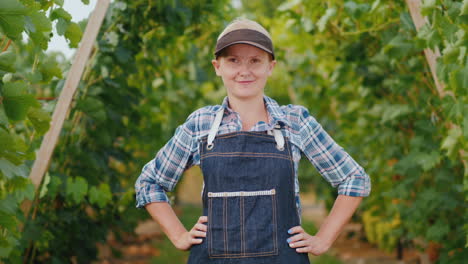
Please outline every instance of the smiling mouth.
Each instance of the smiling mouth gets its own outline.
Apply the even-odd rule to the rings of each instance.
[[[243,84],[248,84],[253,82],[253,80],[251,81],[237,81],[238,83]]]

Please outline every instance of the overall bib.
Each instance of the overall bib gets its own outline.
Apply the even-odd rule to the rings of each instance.
[[[225,110],[221,109],[217,114],[208,136],[203,138],[200,143],[201,165],[205,184],[202,197],[203,203],[203,215],[208,216],[208,224],[207,236],[201,244],[192,246],[188,263],[193,264],[299,264],[309,264],[308,255],[303,253],[298,253],[288,245],[287,240],[290,236],[287,231],[292,227],[300,224],[299,218],[295,202],[294,181],[294,170],[290,144],[284,140],[279,125],[271,132],[274,136],[261,132],[236,132],[220,135],[215,137]]]

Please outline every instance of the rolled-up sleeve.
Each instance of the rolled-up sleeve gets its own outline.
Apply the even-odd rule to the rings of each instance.
[[[300,136],[302,140],[302,150],[304,154],[310,161],[322,176],[334,187],[338,187],[338,194],[352,196],[369,196],[371,189],[371,185],[370,178],[361,166],[340,146],[334,141],[316,120],[315,118],[310,115],[306,108],[302,109]]]
[[[194,148],[196,144],[192,132],[188,128],[187,122],[176,129],[175,135],[170,139],[164,147],[159,150],[154,159],[148,162],[143,168],[135,184],[136,200],[136,208],[143,208],[147,203],[157,202],[169,202],[166,192],[174,189],[183,172],[192,165]]]

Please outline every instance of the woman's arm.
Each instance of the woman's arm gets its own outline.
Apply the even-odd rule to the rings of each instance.
[[[314,255],[320,255],[326,252],[332,245],[361,202],[363,197],[356,197],[341,195],[339,195],[336,200],[329,215],[328,215],[315,236],[312,236],[303,230],[301,226],[297,226],[290,229],[288,232],[295,235],[289,238],[288,241],[290,247],[295,248],[298,253],[311,253]]]
[[[159,223],[163,231],[168,237],[175,247],[181,250],[187,250],[194,244],[201,244],[203,240],[199,237],[206,237],[206,233],[207,227],[203,223],[207,222],[207,216],[201,216],[197,222],[191,230],[187,231],[176,215],[171,206],[166,202],[153,202],[155,203],[150,203],[145,206],[146,209],[155,221]]]

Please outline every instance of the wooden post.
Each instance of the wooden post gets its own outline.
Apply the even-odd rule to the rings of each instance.
[[[439,82],[438,78],[436,74],[436,62],[437,58],[441,56],[439,49],[436,47],[434,51],[428,48],[424,49],[424,52],[432,74],[434,81],[440,97],[444,97],[447,93],[444,89],[443,83]],[[426,23],[428,23],[427,18],[424,18],[421,14],[421,10],[420,8],[421,4],[421,0],[406,0],[412,19],[415,25],[417,31]]]
[[[68,73],[63,89],[60,94],[56,107],[52,116],[51,127],[44,137],[40,148],[38,152],[29,177],[37,190],[41,183],[44,175],[48,168],[50,160],[57,142],[65,119],[68,114],[71,102],[82,75],[96,38],[111,0],[98,0],[96,6],[89,19],[82,39],[78,50],[75,55],[72,65]]]

